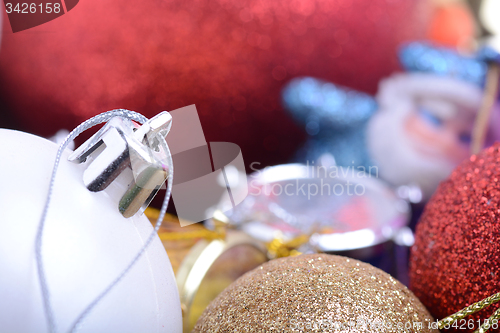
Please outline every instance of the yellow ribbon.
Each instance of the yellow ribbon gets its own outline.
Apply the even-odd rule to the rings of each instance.
[[[209,240],[220,239],[224,239],[226,235],[226,227],[220,227],[221,223],[218,225],[217,223],[214,231],[203,228],[196,230],[180,232],[174,231],[164,231],[160,230],[158,234],[161,240],[177,241],[178,240],[190,240],[199,238]],[[296,250],[296,249],[309,241],[310,235],[302,235],[285,242],[280,236],[275,238],[270,242],[266,244],[269,258],[278,258],[298,255],[302,253]],[[156,220],[159,215],[159,210],[154,208],[148,207],[145,211],[145,215],[152,221]],[[179,222],[176,218],[167,214],[165,217],[164,221],[175,222]]]
[[[199,227],[199,230],[185,231],[180,232],[176,231],[164,231],[160,229],[158,233],[161,241],[168,240],[172,241],[183,240],[190,240],[200,238],[209,240],[218,239],[224,239],[226,234],[222,228],[216,228],[214,231]],[[156,220],[159,215],[159,210],[148,206],[144,213],[148,219],[152,221]],[[173,216],[169,215],[165,215],[164,221],[175,222],[179,222]]]
[[[308,242],[310,237],[307,235],[302,235],[285,242],[281,237],[276,237],[270,242],[266,244],[267,249],[269,257],[273,259],[275,258],[279,258],[291,256],[296,256],[302,253],[295,249]]]

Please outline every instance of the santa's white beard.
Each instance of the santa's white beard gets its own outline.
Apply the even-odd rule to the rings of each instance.
[[[437,187],[440,181],[444,180],[453,170],[454,165],[443,158],[434,158],[420,154],[416,151],[415,146],[408,134],[404,132],[404,122],[409,112],[379,112],[373,116],[369,123],[367,131],[367,143],[371,157],[378,167],[378,176],[393,185],[398,186],[412,184],[416,184],[421,188],[424,200],[428,200]],[[405,106],[400,105],[400,107],[409,107]]]

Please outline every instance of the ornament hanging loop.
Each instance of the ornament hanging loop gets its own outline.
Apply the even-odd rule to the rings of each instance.
[[[166,180],[169,172],[167,152],[160,143],[159,135],[164,139],[171,127],[173,117],[167,112],[162,112],[144,123],[142,126],[127,118],[117,116],[109,120],[104,127],[72,153],[67,160],[77,163],[82,163],[92,159],[83,175],[84,183],[88,190],[95,192],[104,190],[128,168],[132,169],[132,175],[125,180],[126,189],[119,202],[119,210],[126,219],[144,211]]]
[[[70,133],[59,147],[56,156],[51,176],[46,200],[39,223],[35,241],[35,255],[40,286],[42,294],[43,304],[49,332],[55,333],[57,330],[55,317],[51,302],[42,254],[43,234],[49,208],[53,193],[58,168],[64,151],[75,138],[87,129],[117,117],[142,124],[148,123],[145,128],[139,126],[140,132],[133,138],[150,148],[147,150],[150,158],[157,157],[155,153],[161,152],[165,153],[162,168],[169,171],[166,177],[168,178],[166,194],[154,228],[142,246],[115,279],[110,282],[79,315],[71,326],[69,332],[76,332],[82,325],[85,318],[95,307],[128,273],[146,251],[160,228],[167,209],[171,194],[173,181],[173,162],[169,148],[165,140],[165,136],[170,129],[171,123],[170,115],[164,112],[149,120],[139,113],[122,109],[118,109],[102,113],[84,122],[78,126]]]

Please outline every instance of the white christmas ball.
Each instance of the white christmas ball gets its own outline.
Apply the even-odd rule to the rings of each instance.
[[[144,243],[153,229],[147,218],[142,215],[126,219],[118,212],[117,201],[108,191],[91,192],[86,189],[81,178],[86,165],[78,165],[67,161],[68,149],[63,155],[59,168],[44,231],[42,252],[50,297],[58,332],[66,332],[89,303],[110,284],[127,265]],[[0,129],[0,332],[48,332],[35,258],[35,238],[43,207],[45,203],[55,157],[58,148],[56,144],[42,138],[22,132]],[[182,332],[182,323],[180,302],[173,272],[166,252],[157,235],[146,252],[130,271],[107,296],[103,298],[84,320],[78,332],[149,332]]]

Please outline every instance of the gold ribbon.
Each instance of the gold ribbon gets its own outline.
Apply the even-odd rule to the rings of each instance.
[[[158,237],[159,235],[160,240],[168,240],[172,241],[179,240],[185,240],[198,239],[196,238],[211,240],[218,239],[222,239],[226,236],[217,232],[206,229],[201,230],[186,232],[168,232],[162,231],[158,232]]]
[[[178,240],[190,240],[199,238],[209,240],[220,239],[224,239],[226,235],[226,231],[227,223],[214,219],[215,225],[215,230],[209,230],[203,227],[198,230],[186,231],[181,232],[175,231],[164,231],[160,230],[158,234],[161,240],[177,241]],[[302,235],[285,242],[281,237],[275,237],[272,241],[267,243],[266,247],[268,251],[268,255],[271,259],[298,255],[302,253],[296,249],[309,241],[310,235]],[[148,207],[145,211],[146,217],[152,221],[155,221],[159,215],[159,210],[154,208]],[[173,222],[178,222],[175,218],[169,215],[165,215],[164,221]]]
[[[160,229],[158,233],[159,238],[163,241],[166,240],[174,241],[181,240],[190,240],[199,238],[204,239],[210,240],[219,239],[224,239],[226,235],[225,229],[221,228],[217,228],[213,231],[207,229],[203,227],[198,230],[184,231],[181,232],[177,231],[164,231]],[[148,206],[144,213],[150,221],[155,221],[159,216],[159,210]],[[173,222],[178,222],[175,218],[171,216],[165,215],[164,221]]]
[[[271,259],[292,256],[296,256],[302,254],[296,249],[304,244],[308,242],[310,237],[307,235],[302,235],[285,242],[281,237],[276,237],[270,242],[266,244],[267,249],[268,251],[268,255]]]
[[[439,329],[442,329],[446,326],[463,319],[468,316],[477,312],[491,305],[500,301],[500,293],[498,293],[493,295],[471,305],[461,310],[456,313],[445,318],[438,322]],[[492,323],[496,320],[497,324],[500,319],[500,307],[490,316],[488,320],[483,323],[474,333],[483,333],[487,331],[492,325]]]

